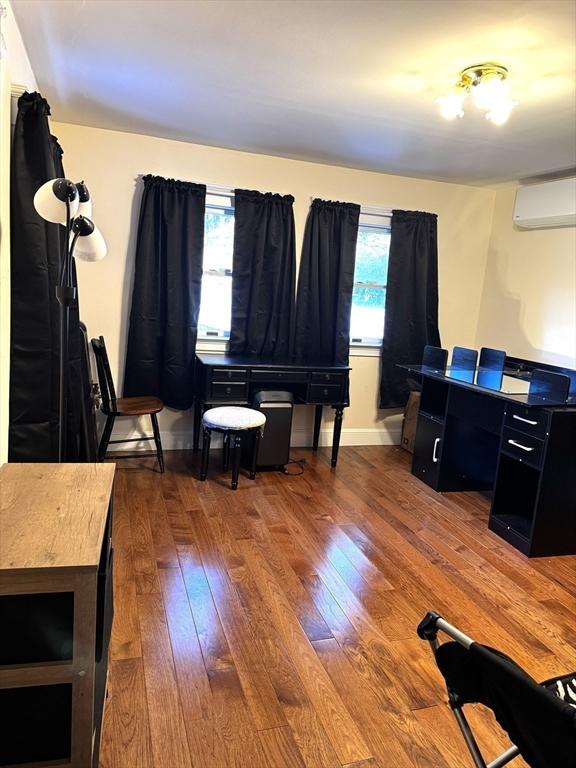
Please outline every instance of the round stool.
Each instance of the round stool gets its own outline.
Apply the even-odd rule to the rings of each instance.
[[[200,481],[205,481],[207,476],[210,445],[212,431],[222,432],[224,437],[223,458],[223,468],[225,472],[228,468],[230,454],[231,440],[233,449],[232,460],[232,477],[231,486],[233,490],[237,490],[241,455],[242,441],[247,435],[253,435],[253,450],[251,462],[250,479],[255,479],[258,448],[261,435],[267,418],[259,410],[236,406],[212,408],[205,412],[202,419],[203,431],[203,447],[200,476]]]

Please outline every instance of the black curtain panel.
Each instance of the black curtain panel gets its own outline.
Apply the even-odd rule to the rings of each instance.
[[[295,295],[295,232],[292,196],[237,189],[235,193],[235,216],[230,354],[263,357],[272,360],[287,360],[292,353]]]
[[[58,456],[59,350],[59,311],[55,293],[62,250],[65,238],[65,227],[44,221],[36,212],[33,203],[34,195],[39,187],[48,180],[64,176],[61,149],[55,137],[51,136],[48,121],[50,110],[48,103],[39,93],[25,93],[19,100],[11,153],[11,325],[10,374],[9,461],[56,461]],[[70,339],[68,385],[67,460],[76,461],[81,459],[82,445],[80,422],[82,405],[79,320],[77,303],[70,309]]]
[[[147,175],[143,179],[144,189],[141,204],[136,247],[135,266],[124,384],[125,396],[152,395],[160,397],[167,406],[182,410],[189,409],[193,400],[194,361],[201,291],[206,189],[204,185]]]
[[[425,345],[441,346],[438,325],[437,215],[431,213],[393,210],[392,214],[390,247],[385,312],[385,324],[382,353],[379,408],[403,407],[408,399],[410,388],[406,372],[398,368],[398,364],[421,363]]]
[[[303,362],[348,364],[350,318],[354,277],[355,256],[360,212],[360,206],[352,203],[327,201],[313,199],[306,223],[298,281],[296,310],[295,353],[296,360]]]

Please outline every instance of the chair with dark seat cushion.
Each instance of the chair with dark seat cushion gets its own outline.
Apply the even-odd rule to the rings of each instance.
[[[160,472],[164,473],[164,461],[159,428],[156,414],[162,411],[164,406],[162,400],[154,396],[139,396],[123,398],[117,398],[106,349],[104,338],[100,337],[91,341],[95,356],[102,403],[101,409],[107,418],[98,449],[99,461],[105,460],[109,444],[154,440]],[[152,423],[153,435],[145,435],[133,438],[110,440],[116,417],[134,417],[149,414]]]

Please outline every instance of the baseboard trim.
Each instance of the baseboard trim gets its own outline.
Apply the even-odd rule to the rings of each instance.
[[[387,428],[383,427],[359,429],[349,428],[342,428],[340,446],[400,445],[401,440],[401,426],[393,427]],[[193,439],[192,432],[161,431],[162,446],[166,450],[192,450]],[[116,444],[112,447],[114,452],[131,452],[144,449],[155,450],[153,441],[142,440],[142,442],[135,442],[123,444]],[[290,444],[294,447],[312,447],[312,432],[307,430],[293,430]],[[320,430],[319,443],[321,447],[330,447],[332,443],[332,428],[328,427]],[[114,432],[113,439],[136,438],[142,433],[134,429],[126,433]],[[214,435],[213,446],[217,448],[219,436]]]

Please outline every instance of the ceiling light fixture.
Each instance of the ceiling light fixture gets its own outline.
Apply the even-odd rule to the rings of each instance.
[[[476,107],[484,111],[486,119],[497,125],[504,124],[508,119],[512,110],[519,103],[511,99],[509,85],[507,81],[508,70],[500,64],[486,63],[468,67],[462,71],[456,84],[448,94],[438,99],[441,115],[446,119],[451,120],[464,115],[463,107],[466,100],[470,94]]]

